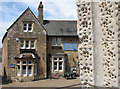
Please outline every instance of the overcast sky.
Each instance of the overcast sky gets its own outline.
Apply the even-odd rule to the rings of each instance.
[[[2,39],[5,33],[7,28],[9,28],[12,23],[13,25],[13,22],[28,8],[26,7],[30,7],[30,8],[37,17],[38,11],[37,9],[40,2],[41,1],[43,2],[44,8],[44,20],[77,20],[77,13],[76,8],[77,8],[76,4],[76,0],[4,0],[0,0],[0,47],[2,47]]]

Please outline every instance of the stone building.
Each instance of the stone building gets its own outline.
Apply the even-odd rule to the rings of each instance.
[[[7,79],[13,80],[24,81],[29,81],[37,79],[46,78],[51,74],[53,74],[57,73],[62,76],[64,75],[64,72],[71,72],[71,68],[74,66],[78,69],[77,73],[79,74],[78,55],[78,45],[77,26],[77,21],[69,21],[47,20],[43,20],[43,6],[41,1],[40,4],[38,8],[38,18],[36,17],[32,11],[28,8],[24,11],[20,17],[8,28],[6,33],[3,38],[2,43],[3,41],[3,45],[2,64],[2,74],[7,76]]]
[[[119,75],[120,77],[118,70],[119,72],[119,55],[118,51],[119,47],[118,43],[119,41],[119,34],[118,27],[119,29],[118,18],[118,6],[119,6],[118,2],[112,1],[102,0],[98,2],[93,2],[96,0],[77,0],[77,4],[78,8],[77,11],[78,15],[77,28],[78,29],[77,31],[78,37],[79,35],[80,44],[78,48],[79,57],[80,65],[80,80],[82,84],[86,83],[97,86],[104,87],[120,87],[119,82]]]

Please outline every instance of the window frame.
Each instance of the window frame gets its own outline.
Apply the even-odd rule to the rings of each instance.
[[[23,49],[24,48],[25,44],[24,40],[21,40],[20,41],[20,48]],[[23,46],[23,47],[21,47],[21,43]],[[23,43],[21,42],[23,41]]]
[[[22,49],[35,49],[35,46],[36,40],[20,40],[19,44],[20,46],[19,48]],[[20,45],[24,45],[22,46]]]
[[[56,37],[52,37],[52,46],[57,46],[56,39]]]
[[[61,37],[57,37],[57,46],[61,46],[62,44]]]
[[[61,37],[52,37],[52,44],[53,48],[55,46],[61,47],[62,46],[62,42]]]
[[[23,24],[23,32],[27,32],[27,23],[24,23]],[[26,29],[25,31],[24,29],[25,27]],[[26,26],[24,25],[26,24]]]
[[[20,67],[20,61],[17,61],[17,76],[20,76],[20,68],[19,69],[18,71],[18,65]],[[19,74],[18,73],[19,70]],[[19,63],[18,64],[18,62],[19,62]]]
[[[33,24],[35,23],[31,22],[23,22],[23,29],[22,28],[23,32],[32,32],[33,30]],[[26,29],[25,31],[24,29],[25,27]],[[30,27],[31,30],[29,30]],[[26,23],[26,27],[25,25]],[[30,25],[31,23],[31,27]]]
[[[35,40],[32,40],[30,40],[30,47],[31,49],[35,49]],[[33,41],[33,44],[32,43],[32,41]],[[33,48],[32,46],[32,45],[33,45]]]
[[[33,26],[32,28],[33,25],[32,24],[33,23],[28,23],[28,33],[29,32],[33,32],[32,31]],[[31,27],[30,28],[29,25],[31,24]],[[29,31],[29,28],[32,29]]]
[[[53,56],[53,66],[52,70],[53,68],[53,72],[63,72],[64,68],[63,70],[64,66],[64,58],[60,56],[57,57],[58,56]],[[57,62],[57,68],[58,69],[54,70],[54,63]],[[62,62],[62,70],[59,70],[59,65],[60,67],[59,63]],[[59,60],[59,58],[62,58],[62,60]],[[54,60],[56,58],[58,59],[56,60]]]

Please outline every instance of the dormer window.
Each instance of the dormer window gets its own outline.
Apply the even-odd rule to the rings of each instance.
[[[33,28],[33,23],[23,23],[23,32],[32,32]]]

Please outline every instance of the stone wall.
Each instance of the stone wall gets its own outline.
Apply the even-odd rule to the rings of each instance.
[[[85,83],[86,82],[93,85],[107,87],[118,87],[118,3],[116,2],[111,2],[107,1],[103,2],[92,2],[92,0],[82,1],[78,0],[77,2],[78,8],[78,25],[77,23],[79,39],[81,40],[82,48],[80,45],[79,47],[79,51],[80,67],[80,71],[81,83]],[[91,50],[85,49],[87,50],[83,50],[86,46],[90,48],[91,46]],[[89,61],[83,61],[87,59]],[[86,71],[87,69],[87,73],[84,73]],[[87,33],[91,33],[92,34],[87,34]],[[84,35],[84,34],[86,34],[85,38]],[[83,41],[86,40],[87,38],[87,41]],[[87,43],[86,44],[86,45],[83,44]],[[91,56],[88,55],[91,54]],[[82,55],[82,59],[81,57]],[[90,64],[91,62],[91,66]],[[83,71],[83,74],[82,72]],[[94,81],[91,81],[92,80]]]
[[[52,37],[49,36],[48,39],[48,47],[46,48],[48,48],[48,64],[49,62],[48,66],[49,64],[48,69],[49,67],[48,74],[49,74],[51,70],[50,67],[50,65],[52,65],[50,60],[51,56],[49,56],[50,55],[59,55],[57,54],[62,55],[62,53],[65,58],[64,61],[65,59],[65,72],[71,72],[71,70],[72,66],[76,66],[77,68],[77,74],[79,74],[79,70],[78,61],[79,63],[78,56],[78,51],[65,51],[64,48],[64,43],[78,43],[79,41],[78,42],[78,37],[71,37],[65,36],[67,37],[61,37],[62,42],[62,46],[60,47],[52,47]]]

